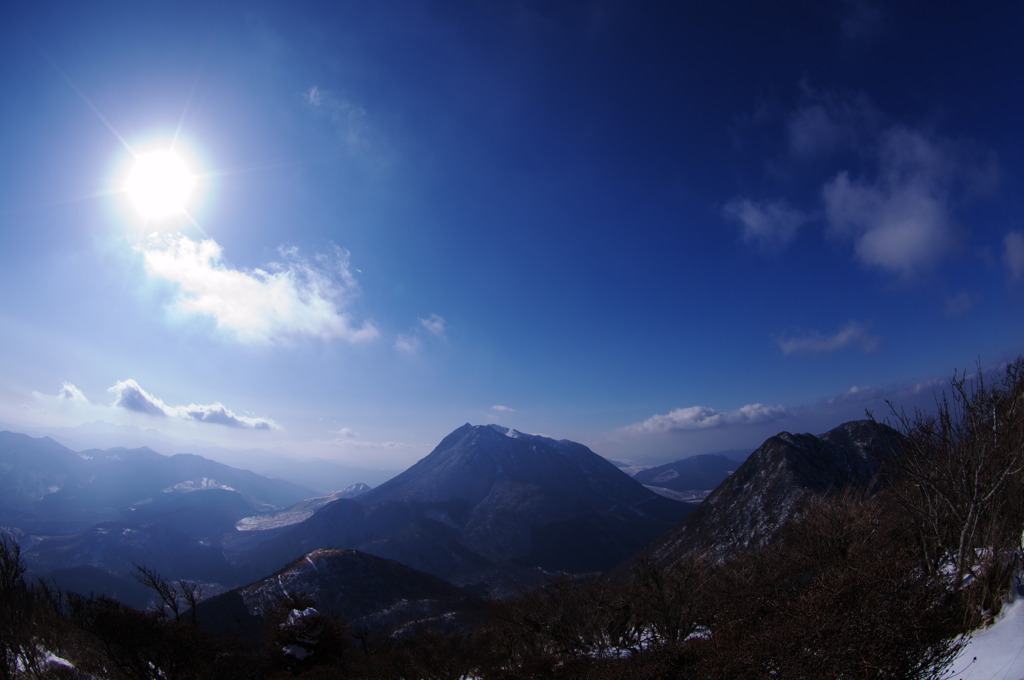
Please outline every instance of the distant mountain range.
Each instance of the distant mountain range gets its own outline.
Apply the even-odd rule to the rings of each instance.
[[[70,528],[87,526],[102,521],[134,520],[156,498],[193,491],[218,489],[233,492],[255,509],[263,506],[284,507],[317,494],[310,489],[288,481],[268,478],[190,454],[165,456],[147,448],[73,451],[48,438],[40,438],[4,431],[0,438],[0,522],[33,531],[42,526],[47,533],[70,533]]]
[[[136,601],[132,578],[135,563],[155,569],[167,578],[204,582],[211,593],[258,579],[317,549],[357,549],[485,593],[537,582],[551,572],[596,573],[615,565],[673,526],[694,507],[659,497],[581,444],[521,433],[503,427],[466,425],[449,434],[426,458],[375,490],[360,484],[325,497],[298,485],[240,470],[191,454],[164,456],[146,448],[72,451],[50,439],[0,432],[1,485],[0,525],[22,538],[31,571],[79,589],[89,586]]]
[[[697,456],[629,476],[581,444],[523,433],[496,425],[465,425],[451,432],[421,461],[373,490],[362,483],[325,496],[298,485],[240,470],[194,455],[163,456],[147,448],[72,451],[51,440],[0,431],[0,530],[18,538],[31,572],[72,590],[106,593],[140,607],[148,596],[131,577],[135,564],[145,565],[167,578],[200,582],[212,599],[201,610],[209,625],[223,629],[232,621],[251,632],[272,608],[298,593],[316,602],[317,608],[370,627],[396,629],[434,621],[471,619],[480,606],[473,596],[510,594],[559,574],[625,573],[638,558],[668,567],[696,553],[721,561],[770,542],[813,498],[851,488],[870,489],[886,455],[901,443],[896,431],[869,421],[856,421],[820,435],[782,433],[769,439],[741,464],[724,455]],[[699,505],[662,498],[644,485],[673,493],[714,491]]]
[[[110,594],[137,605],[144,595],[132,577],[135,563],[157,568],[167,577],[216,583],[237,584],[235,569],[225,560],[219,545],[223,535],[234,531],[236,523],[246,517],[273,512],[315,495],[312,490],[284,480],[271,479],[194,455],[164,456],[147,448],[73,451],[48,438],[36,438],[5,431],[0,433],[0,529],[19,538],[31,572],[70,590]]]
[[[263,476],[288,480],[314,490],[319,495],[329,495],[337,490],[361,482],[375,487],[401,471],[353,467],[334,460],[298,458],[261,449],[236,450],[219,446],[205,441],[184,439],[166,435],[156,430],[118,425],[101,421],[95,421],[70,428],[58,428],[45,432],[57,442],[72,450],[148,447],[166,453],[188,452],[233,467],[252,471]],[[13,428],[0,422],[0,430]]]

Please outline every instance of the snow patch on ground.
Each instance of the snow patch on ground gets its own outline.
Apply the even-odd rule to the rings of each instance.
[[[975,632],[953,665],[950,680],[1024,680],[1024,599],[1019,598],[1005,606],[996,621],[990,626]]]

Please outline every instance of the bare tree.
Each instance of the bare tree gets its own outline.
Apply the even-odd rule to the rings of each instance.
[[[924,567],[931,575],[947,574],[950,587],[956,590],[981,583],[986,603],[993,595],[991,588],[1008,579],[1013,556],[1020,549],[1021,531],[1024,526],[1022,501],[1024,462],[1024,360],[1019,359],[1007,366],[1004,375],[992,385],[986,384],[981,367],[970,381],[965,374],[952,377],[949,391],[939,398],[935,415],[916,412],[913,417],[890,406],[898,427],[906,437],[906,443],[891,456],[892,489],[914,524]]]
[[[136,564],[135,578],[142,584],[155,592],[159,599],[157,613],[164,618],[172,618],[176,621],[180,621],[182,615],[187,612],[191,623],[196,623],[196,606],[201,599],[203,590],[201,585],[182,579],[172,582],[165,579],[153,569]]]

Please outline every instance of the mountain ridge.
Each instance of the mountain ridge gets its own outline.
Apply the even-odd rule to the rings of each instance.
[[[630,565],[639,559],[648,559],[663,567],[669,567],[689,555],[702,554],[715,561],[723,561],[745,549],[763,546],[776,537],[786,523],[799,515],[812,498],[855,488],[870,494],[875,488],[877,474],[888,455],[901,444],[901,435],[890,427],[870,420],[846,422],[821,435],[780,433],[768,439],[703,501],[691,515],[626,562]],[[614,570],[621,574],[625,565],[621,565]]]

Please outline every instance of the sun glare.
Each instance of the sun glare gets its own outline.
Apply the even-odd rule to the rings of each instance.
[[[127,174],[123,188],[128,199],[139,215],[147,221],[158,220],[173,216],[186,214],[197,183],[197,177],[182,156],[173,150],[165,149],[138,154]]]

